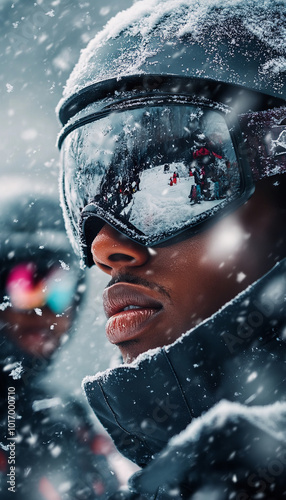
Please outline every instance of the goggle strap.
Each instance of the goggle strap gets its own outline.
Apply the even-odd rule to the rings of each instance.
[[[247,113],[239,116],[239,121],[243,134],[244,143],[240,146],[241,152],[245,154],[250,164],[254,179],[256,181],[263,178],[286,172],[286,107],[270,109],[269,110]]]

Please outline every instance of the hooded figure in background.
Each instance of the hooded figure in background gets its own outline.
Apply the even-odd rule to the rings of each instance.
[[[89,403],[122,453],[143,469],[130,480],[130,490],[118,492],[113,498],[214,500],[283,499],[286,494],[286,301],[286,237],[285,233],[286,151],[285,135],[286,117],[286,4],[279,0],[235,0],[222,2],[217,0],[144,0],[137,3],[111,20],[82,53],[67,83],[58,111],[63,128],[59,136],[62,166],[60,180],[62,205],[69,237],[76,252],[87,266],[96,265],[111,278],[102,296],[107,317],[106,334],[111,343],[119,347],[123,360],[121,365],[85,379],[84,386]],[[140,188],[120,210],[113,208],[112,187],[118,182],[125,184],[133,177],[135,167],[140,179]],[[198,166],[202,160],[207,194],[203,193],[199,204],[189,204],[190,171]],[[176,189],[165,185],[165,164],[181,175]],[[213,154],[211,160],[194,155],[202,141]]]
[[[48,375],[53,369],[53,362],[57,353],[75,330],[79,306],[86,291],[85,278],[74,257],[67,239],[59,203],[51,190],[35,183],[33,187],[24,180],[1,178],[1,210],[0,217],[1,231],[0,254],[1,265],[0,276],[1,299],[0,316],[0,340],[1,346],[0,365],[1,413],[0,483],[1,499],[15,498],[21,500],[104,499],[117,488],[117,481],[110,468],[106,455],[111,448],[107,440],[91,423],[84,406],[78,401],[66,401],[63,392],[59,393],[47,384]]]

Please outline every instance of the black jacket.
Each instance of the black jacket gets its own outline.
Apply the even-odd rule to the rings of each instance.
[[[0,361],[0,500],[46,500],[51,498],[65,500],[106,500],[118,487],[118,482],[110,467],[104,452],[107,442],[103,443],[104,438],[89,421],[88,413],[82,403],[55,393],[55,389],[50,391],[40,384],[36,362],[28,364],[27,360],[23,364],[23,372],[14,379],[10,376],[12,365]]]
[[[284,498],[281,492],[286,490],[286,259],[278,264],[266,275],[239,295],[213,316],[183,336],[170,346],[157,349],[140,357],[130,365],[122,365],[97,376],[85,379],[84,386],[90,405],[123,454],[146,469],[131,482],[137,499],[140,491],[149,498],[165,498],[165,492],[175,487],[173,498],[192,498],[193,493],[207,487],[217,487],[220,500],[230,497],[232,491],[245,492],[246,497],[232,497],[243,500],[254,497],[261,486],[253,475],[262,481],[260,468],[272,465],[272,476],[269,472],[265,491],[269,491],[264,498]],[[257,450],[256,445],[267,440],[266,449]],[[180,440],[169,440],[187,428]],[[215,423],[221,415],[224,423],[219,428]],[[275,475],[275,470],[283,468],[282,473]],[[262,415],[262,423],[258,425],[258,415]],[[276,465],[272,460],[281,460]]]

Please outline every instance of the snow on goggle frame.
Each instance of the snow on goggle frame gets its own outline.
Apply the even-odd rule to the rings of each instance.
[[[5,288],[7,294],[13,307],[19,310],[25,311],[46,306],[55,314],[61,314],[65,312],[68,307],[72,305],[74,299],[77,282],[77,278],[73,273],[58,266],[53,266],[51,269],[39,270],[35,262],[22,262],[14,265],[10,270],[6,279]]]
[[[231,109],[222,104],[203,99],[194,99],[187,96],[158,95],[151,97],[131,98],[107,106],[100,111],[86,116],[71,127],[62,139],[62,174],[61,181],[63,208],[70,239],[77,253],[83,255],[87,264],[92,265],[90,247],[93,239],[105,221],[133,240],[147,246],[159,245],[187,230],[197,232],[202,225],[214,218],[226,214],[244,203],[254,191],[253,181],[286,170],[285,108],[251,113],[235,118]]]

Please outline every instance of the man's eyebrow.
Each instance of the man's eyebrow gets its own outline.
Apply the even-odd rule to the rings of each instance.
[[[169,293],[168,289],[156,283],[147,280],[141,277],[135,276],[131,274],[127,273],[123,273],[125,274],[118,275],[117,277],[112,278],[106,286],[105,289],[106,289],[117,283],[126,283],[145,286],[146,287],[151,289],[152,290],[157,290],[170,299],[171,299],[170,293]]]

